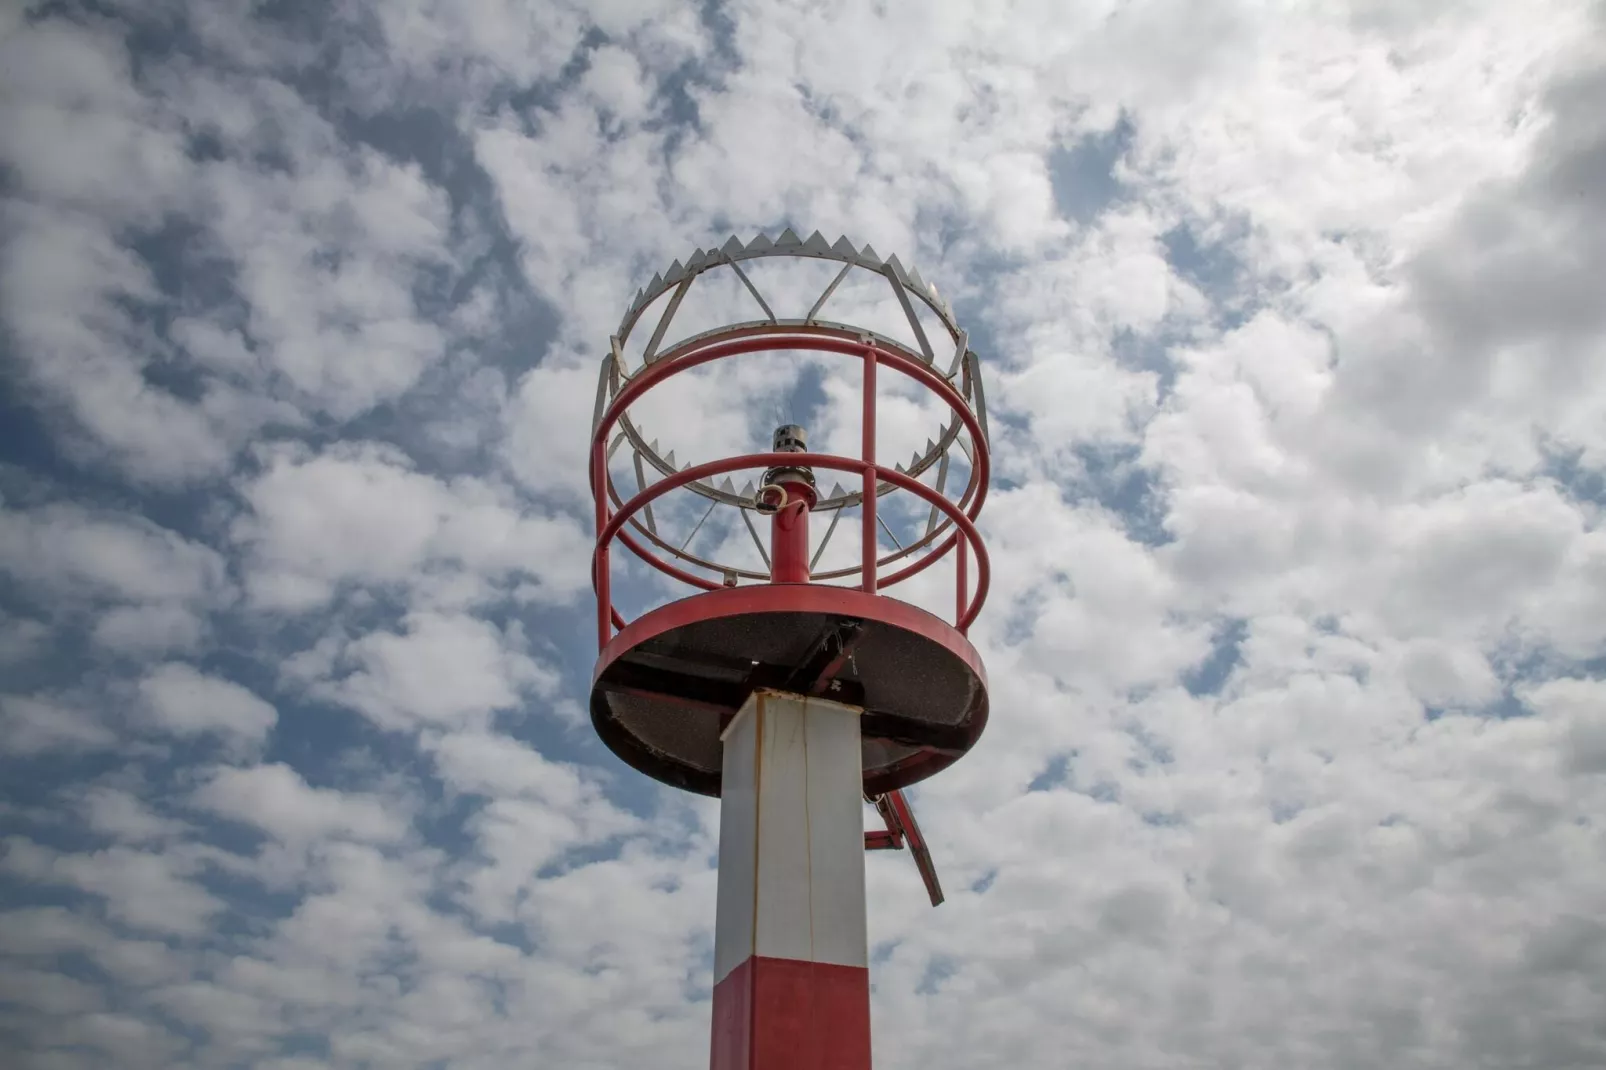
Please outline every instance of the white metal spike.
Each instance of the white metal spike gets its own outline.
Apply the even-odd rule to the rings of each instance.
[[[648,451],[657,456],[659,448],[659,444],[658,440],[654,439],[649,444]]]
[[[645,289],[638,289],[631,306],[633,310],[641,306],[645,293]]]
[[[885,263],[887,267],[891,268],[894,275],[901,284],[908,285],[909,281],[909,277],[903,266],[895,254],[886,259]]]
[[[675,461],[675,451],[672,449],[663,459],[668,467],[673,470],[678,470]]]
[[[823,256],[831,251],[831,246],[817,229],[803,243],[803,251]]]
[[[775,241],[775,247],[779,248],[794,247],[801,245],[802,241],[791,227],[784,229],[782,233]]]
[[[743,253],[744,249],[743,243],[733,234],[724,244],[721,248],[721,252],[727,258],[731,258],[739,256]]]
[[[693,273],[704,266],[708,254],[699,247],[687,261],[686,266],[687,273]]]
[[[833,482],[828,498],[835,499],[843,496],[847,493],[839,482]]]
[[[645,292],[649,301],[663,291],[664,287],[663,279],[656,272],[652,279],[648,285]]]
[[[857,260],[859,254],[857,249],[846,236],[842,236],[831,247],[831,251],[849,262]]]
[[[963,359],[968,347],[968,332],[960,329],[957,337],[954,355],[951,360],[949,369],[947,373],[947,378],[952,379],[959,373]]]
[[[929,456],[936,451],[936,444],[932,439],[928,438],[925,444],[925,456]]]
[[[752,481],[748,480],[744,484],[739,495],[743,498],[750,499],[754,497],[756,489]]]
[[[927,285],[919,273],[917,268],[910,268],[907,273],[907,281],[910,286],[918,292],[924,293],[927,289]]]
[[[726,476],[717,484],[717,489],[726,494],[734,494],[735,490],[734,485],[730,477]]]
[[[911,471],[919,465],[922,455],[918,450],[911,455],[911,459],[909,463],[909,470]]]
[[[746,248],[747,253],[760,253],[769,251],[774,247],[774,243],[765,235],[761,233],[747,243]]]
[[[666,288],[677,284],[685,277],[686,269],[678,259],[673,262],[664,279]]]
[[[880,270],[883,265],[882,261],[871,245],[867,243],[859,254],[857,260],[860,265],[875,270]]]
[[[894,467],[896,471],[901,473],[905,471],[904,463],[900,462],[896,462]]]

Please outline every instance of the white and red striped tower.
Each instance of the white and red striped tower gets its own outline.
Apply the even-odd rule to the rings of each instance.
[[[593,564],[600,652],[590,697],[593,723],[604,742],[627,763],[671,785],[721,798],[711,1066],[716,1070],[869,1070],[871,1059],[864,850],[910,848],[935,906],[942,899],[930,858],[901,789],[946,767],[973,747],[987,720],[986,676],[965,634],[988,590],[988,556],[974,524],[986,494],[989,467],[984,396],[976,357],[937,291],[892,257],[787,231],[774,241],[764,237],[697,253],[637,294],[604,360],[594,419],[591,471],[598,535]],[[633,421],[629,407],[663,380],[713,361],[784,351],[835,354],[862,362],[861,449],[858,458],[808,452],[806,431],[791,423],[776,430],[770,451],[681,466]],[[877,461],[877,376],[882,369],[905,377],[946,405],[949,416],[908,462],[889,467]],[[698,279],[727,268],[739,278],[767,318],[702,333],[659,351],[678,307]],[[757,258],[789,256],[839,262],[842,267],[803,319],[779,319],[741,264]],[[877,274],[908,317],[914,346],[820,315],[853,269]],[[626,620],[615,603],[610,556],[616,542],[667,575],[701,591]],[[693,548],[697,532],[720,505],[739,510],[763,563],[762,571],[700,556]],[[883,592],[941,561],[953,562],[955,594],[952,623]],[[682,489],[710,502],[684,540],[661,530],[652,503]],[[844,512],[859,513],[858,564],[832,571],[814,571]],[[920,500],[930,513],[899,535],[879,511],[879,499],[898,492]],[[661,297],[665,301],[638,364],[625,359],[629,336]],[[816,472],[848,473],[858,488],[819,491]],[[873,802],[886,828],[864,831],[863,801]],[[933,338],[915,309],[918,300],[948,335]],[[761,469],[758,484],[735,489],[729,474]],[[811,543],[810,519],[830,514],[823,538]],[[767,548],[751,515],[768,516]]]
[[[820,1067],[865,1070],[870,1066],[869,990],[858,708],[813,697],[760,689],[749,698],[725,731],[713,1001],[712,1070]]]

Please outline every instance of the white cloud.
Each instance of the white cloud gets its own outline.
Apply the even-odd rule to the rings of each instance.
[[[117,202],[137,211],[149,211],[170,202],[187,168],[181,132],[174,124],[164,123],[132,85],[129,54],[113,28],[104,24],[92,29],[43,20],[7,36],[5,79],[10,116],[0,137],[0,152],[13,164],[24,189],[83,207]],[[56,136],[64,122],[74,122],[85,136],[67,140]]]
[[[239,287],[251,310],[243,326],[254,343],[254,365],[283,377],[291,399],[344,420],[409,390],[428,366],[443,358],[447,340],[439,327],[418,315],[414,292],[425,270],[449,266],[446,201],[442,191],[426,182],[416,166],[399,166],[371,150],[343,154],[335,134],[298,101],[283,103],[291,135],[285,148],[297,161],[289,173],[263,173],[254,166],[217,165],[204,176],[216,211],[216,238],[238,272]],[[220,334],[218,323],[187,325],[190,339],[215,360],[235,344],[236,335]],[[231,362],[243,359],[236,349]]]
[[[444,783],[455,790],[492,797],[532,797],[554,807],[570,808],[595,796],[595,791],[575,768],[548,760],[537,751],[508,736],[478,732],[457,732],[436,738],[428,742]]]
[[[514,578],[525,582],[520,592],[538,601],[565,601],[584,583],[587,542],[572,519],[531,506],[522,508],[509,492],[481,480],[463,479],[448,483],[419,472],[395,450],[371,444],[352,444],[316,456],[274,455],[264,473],[244,489],[253,512],[236,522],[235,538],[249,548],[252,566],[246,582],[253,599],[268,607],[305,611],[327,602],[340,584],[386,584],[421,587],[433,580],[463,580],[463,586],[443,585],[439,593],[449,601],[476,601],[491,594],[484,581]]]
[[[67,1022],[42,1022],[38,1034],[51,1048],[46,1060],[52,1059],[56,1053],[65,1050],[71,1060],[80,1052],[89,1057],[77,1065],[96,1065],[110,1060],[123,1067],[155,1070],[172,1065],[172,1061],[185,1047],[184,1042],[164,1027],[136,1014],[102,1011],[77,1017]],[[40,1065],[51,1066],[50,1060]]]
[[[245,68],[225,73],[177,60],[134,64],[139,41],[112,19],[78,29],[59,19],[33,20],[6,41],[7,104],[0,156],[20,179],[3,210],[10,227],[0,257],[5,314],[29,381],[88,434],[66,443],[76,457],[107,462],[142,480],[169,485],[213,478],[229,470],[235,450],[264,426],[304,426],[306,412],[349,418],[408,392],[447,353],[452,334],[419,312],[419,291],[455,269],[447,196],[414,165],[393,160],[369,147],[346,145],[316,108],[283,83],[246,73],[253,64],[305,60],[277,31],[239,34],[228,18],[196,8],[203,38],[232,47]],[[182,235],[184,267],[212,278],[174,281],[129,236],[160,234],[165,226]],[[56,136],[65,123],[82,136]]]
[[[107,748],[115,744],[118,736],[96,714],[85,709],[71,696],[28,695],[0,694],[0,721],[5,727],[0,739],[0,749],[15,755],[30,755],[50,751],[88,751]]]
[[[107,651],[134,656],[195,649],[208,634],[207,612],[230,599],[224,559],[212,549],[139,517],[57,503],[31,509],[0,509],[0,572],[9,576],[45,614],[58,621],[85,620],[95,643]]]
[[[160,731],[183,737],[213,734],[245,744],[262,744],[278,720],[274,707],[239,685],[225,679],[206,675],[182,663],[166,663],[154,669],[139,682],[139,691],[152,726]]]
[[[204,635],[204,626],[195,614],[181,607],[170,605],[145,605],[136,607],[123,606],[107,610],[95,624],[92,634],[95,641],[108,649],[137,656],[191,650],[199,646]]]
[[[196,936],[207,932],[212,919],[225,905],[190,878],[200,867],[195,859],[176,851],[148,852],[117,846],[89,853],[61,853],[20,838],[9,838],[0,868],[14,876],[42,884],[71,887],[104,900],[109,917],[133,928],[161,934]]]
[[[609,840],[635,829],[637,823],[621,812],[600,803],[567,812],[543,803],[497,798],[476,814],[469,827],[480,859],[464,877],[464,902],[475,917],[489,921],[513,921],[519,901],[531,893],[546,867],[561,863],[566,852],[583,846],[595,850]]]
[[[214,1036],[209,1052],[214,1058],[262,1053],[265,1048],[271,1048],[270,1040],[279,1029],[268,1004],[252,996],[205,983],[192,981],[169,986],[151,994],[151,1001],[178,1021],[205,1029]]]
[[[508,86],[528,86],[550,80],[580,46],[589,27],[595,27],[614,40],[630,40],[636,57],[660,75],[707,51],[707,34],[696,12],[663,0],[575,4],[565,0],[535,9],[507,0],[498,0],[468,12],[442,0],[405,0],[351,12],[357,21],[377,24],[383,39],[371,58],[373,63],[353,87],[362,106],[379,110],[398,97],[453,101],[466,109],[487,95],[504,92]]]
[[[153,225],[181,199],[189,169],[178,124],[143,97],[132,84],[129,56],[114,32],[72,29],[57,21],[42,21],[7,35],[3,50],[7,104],[0,153],[34,203],[8,200],[3,209],[9,237],[0,253],[1,305],[28,375],[58,404],[64,402],[94,441],[71,443],[72,452],[107,457],[148,478],[172,482],[217,472],[227,457],[222,435],[203,410],[146,381],[140,373],[160,347],[133,309],[155,302],[159,291],[147,265],[120,243],[100,212],[124,225]],[[72,122],[81,136],[61,139],[56,132]]]
[[[313,680],[312,693],[358,710],[382,728],[394,731],[424,726],[463,727],[485,723],[493,712],[512,709],[524,703],[526,694],[551,695],[557,681],[551,670],[522,652],[522,639],[516,628],[503,631],[488,622],[464,615],[415,612],[405,618],[403,632],[375,631],[350,642],[339,652],[339,664],[350,671]]]
[[[288,766],[276,763],[245,768],[219,767],[195,794],[195,803],[221,816],[256,826],[285,842],[300,845],[339,836],[364,841],[388,842],[402,838],[407,828],[406,816],[389,807],[383,798],[312,787]]]
[[[137,844],[176,838],[191,830],[183,823],[158,815],[137,795],[127,790],[108,786],[100,786],[87,791],[80,803],[88,827],[95,832],[121,842]]]
[[[224,562],[215,552],[141,518],[97,513],[74,506],[58,505],[31,510],[0,511],[0,566],[23,585],[54,597],[102,598],[144,602],[195,602],[215,594],[224,582]]]
[[[180,973],[193,968],[186,955],[176,952],[164,941],[120,938],[99,922],[85,917],[84,913],[60,907],[34,907],[0,913],[0,943],[9,955],[19,959],[51,961],[55,956],[66,953],[83,953],[117,982],[140,986],[170,981]]]
[[[1405,682],[1425,705],[1438,707],[1479,706],[1493,700],[1498,695],[1499,681],[1483,654],[1469,644],[1455,644],[1432,640],[1417,640],[1407,645],[1401,670]]]
[[[550,360],[524,375],[509,406],[506,450],[509,467],[532,492],[551,495],[573,502],[582,502],[590,496],[587,477],[592,412],[571,400],[596,391],[597,369],[588,365],[564,366]]]
[[[599,100],[605,108],[624,120],[640,120],[649,109],[651,102],[648,86],[643,83],[641,66],[634,54],[624,49],[612,46],[605,46],[592,53],[584,81],[585,88]]]
[[[1564,768],[1575,775],[1606,773],[1606,692],[1606,686],[1597,680],[1564,678],[1546,682],[1528,690],[1524,696],[1525,702],[1542,714],[1558,718],[1564,726],[1565,732],[1558,741]]]
[[[614,838],[643,831],[643,823],[609,803],[595,785],[573,768],[555,763],[506,736],[477,732],[456,732],[428,743],[443,782],[454,790],[489,796],[489,800],[468,824],[479,856],[463,877],[470,908],[481,918],[512,919],[519,895],[526,894],[544,867],[558,862],[567,851],[581,847],[595,848]]]
[[[24,663],[38,652],[50,635],[50,627],[39,621],[0,611],[0,665]]]
[[[79,1014],[100,1009],[104,999],[103,993],[97,988],[61,974],[39,970],[0,967],[0,996],[8,1003],[29,1008],[32,1012],[47,1015]]]

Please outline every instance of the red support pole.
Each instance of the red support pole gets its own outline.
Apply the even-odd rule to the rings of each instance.
[[[956,543],[956,570],[957,576],[956,613],[955,620],[956,628],[964,635],[968,629],[965,622],[968,605],[968,541],[964,538],[957,538]]]
[[[608,541],[599,541],[595,557],[593,582],[597,600],[597,626],[599,651],[605,647],[612,636],[613,610],[611,599],[611,575]],[[598,437],[593,443],[591,462],[596,528],[600,540],[609,520],[607,488],[608,476],[605,437]]]
[[[772,517],[771,534],[771,583],[808,583],[810,578],[809,563],[809,514],[816,499],[815,489],[801,479],[784,481],[778,484],[785,490],[787,500]]]
[[[875,464],[876,454],[876,375],[879,352],[872,344],[866,347],[863,357],[862,459],[865,463],[863,478],[862,531],[862,589],[869,594],[875,594],[877,589],[877,498],[876,493],[878,482]]]

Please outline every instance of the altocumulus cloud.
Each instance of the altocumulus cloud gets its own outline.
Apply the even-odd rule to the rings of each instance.
[[[991,606],[976,629],[994,681],[994,725],[977,752],[919,793],[951,900],[933,916],[905,859],[870,858],[877,1065],[932,1070],[987,1065],[1585,1068],[1606,1064],[1606,303],[1606,59],[1600,10],[1583,2],[1393,4],[1064,3],[246,3],[6,4],[0,14],[0,843],[0,1020],[7,1065],[39,1068],[701,1066],[706,1056],[716,813],[623,773],[577,716],[588,673],[583,449],[596,361],[630,294],[657,269],[730,231],[820,230],[897,252],[946,287],[988,361],[1001,484],[986,517],[997,568]],[[719,384],[767,399],[744,415],[711,391],[677,397],[685,458],[764,434],[785,383],[752,376]]]

